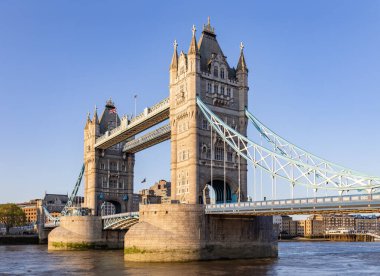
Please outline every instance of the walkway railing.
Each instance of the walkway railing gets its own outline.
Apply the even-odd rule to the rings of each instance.
[[[115,214],[113,215],[102,216],[103,224],[103,229],[106,230],[108,229],[113,230],[118,229],[122,230],[127,229],[134,225],[134,224],[138,223],[139,219],[139,212],[128,212],[126,213]]]
[[[355,195],[339,196],[323,197],[309,198],[285,199],[262,201],[233,203],[219,204],[210,204],[206,205],[206,214],[220,214],[224,213],[260,215],[289,214],[301,214],[321,212],[338,212],[342,211],[359,212],[371,212],[380,210],[380,194],[374,194],[372,195]]]
[[[105,143],[110,140],[115,138],[123,133],[128,130],[132,129],[138,125],[142,124],[149,119],[165,111],[169,111],[169,98],[167,98],[150,107],[145,108],[144,111],[129,121],[126,117],[122,118],[120,126],[117,127],[107,132],[101,136],[96,139],[95,147],[101,147]],[[169,117],[167,116],[166,120]],[[115,142],[117,143],[121,141]]]

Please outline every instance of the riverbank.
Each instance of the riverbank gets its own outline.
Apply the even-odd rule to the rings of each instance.
[[[331,236],[324,238],[319,238],[321,237],[315,238],[301,237],[297,237],[284,239],[280,239],[277,241],[282,242],[379,242],[372,237],[367,235],[331,235]]]
[[[39,244],[39,239],[38,235],[0,235],[0,245],[22,245],[35,244]]]
[[[298,237],[294,237],[296,238],[282,239],[277,240],[280,242],[306,242],[304,241],[310,242],[308,241],[317,242],[325,242],[332,241],[332,240],[325,238],[312,238]]]

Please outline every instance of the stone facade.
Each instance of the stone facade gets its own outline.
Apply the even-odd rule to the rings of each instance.
[[[140,205],[140,222],[132,227],[125,235],[125,260],[141,262],[165,262],[222,259],[277,257],[277,239],[273,234],[272,217],[216,216],[205,215],[203,206],[192,204],[154,204],[152,205]]]
[[[203,202],[202,196],[204,187],[211,182],[216,193],[216,201],[223,202],[225,192],[227,202],[236,201],[239,194],[239,186],[238,179],[240,179],[241,201],[245,200],[247,195],[247,164],[244,159],[240,159],[240,178],[238,167],[239,158],[227,144],[226,149],[222,140],[214,134],[211,140],[211,129],[206,119],[198,109],[196,101],[198,96],[215,113],[219,116],[230,126],[245,136],[247,131],[247,119],[244,112],[248,102],[248,71],[245,61],[242,47],[237,69],[231,68],[216,39],[215,29],[209,23],[204,26],[198,47],[194,27],[190,47],[186,55],[182,50],[178,56],[176,41],[174,47],[174,51],[170,68],[170,113],[171,135],[171,167],[172,199],[184,203],[194,204]],[[211,160],[213,164],[213,174],[211,177]],[[226,191],[224,191],[224,180],[226,180]],[[224,159],[226,170],[224,174]]]
[[[95,149],[96,138],[104,134],[109,132],[120,124],[120,120],[116,112],[115,104],[109,99],[99,120],[96,109],[92,121],[88,115],[84,133],[84,154],[85,172],[84,176],[85,196],[85,207],[90,208],[94,215],[101,215],[102,204],[109,202],[115,206],[116,213],[132,211],[133,207],[133,194],[134,154],[123,153],[122,149],[125,142],[116,145],[106,150]]]

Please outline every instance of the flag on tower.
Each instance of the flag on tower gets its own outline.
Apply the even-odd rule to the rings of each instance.
[[[113,108],[109,110],[109,114],[116,114],[117,113],[117,109],[115,108]]]

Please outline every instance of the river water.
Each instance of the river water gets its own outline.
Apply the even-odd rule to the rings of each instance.
[[[133,275],[232,275],[334,275],[380,275],[380,243],[366,243],[326,242],[279,242],[279,259],[206,261],[202,262],[179,263],[141,264],[123,262],[123,250],[105,251],[50,252],[49,252],[46,245],[26,245],[0,246],[0,275]]]

